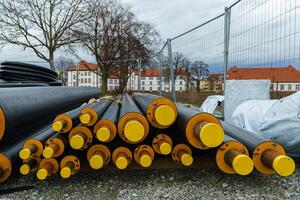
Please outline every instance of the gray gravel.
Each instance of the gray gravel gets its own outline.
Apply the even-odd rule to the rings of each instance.
[[[193,170],[189,169],[181,170],[147,170],[125,171],[109,171],[89,172],[81,173],[67,180],[62,180],[59,176],[51,177],[45,181],[37,181],[34,176],[24,177],[15,177],[0,185],[1,189],[22,186],[32,186],[35,188],[30,190],[1,195],[0,199],[146,199],[228,199],[300,199],[300,170],[299,167],[293,176],[285,178],[279,177],[275,175],[269,176],[253,173],[252,175],[245,177],[225,175],[216,169],[206,169]]]

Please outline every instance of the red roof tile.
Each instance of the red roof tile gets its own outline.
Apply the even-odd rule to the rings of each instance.
[[[142,77],[159,77],[159,69],[157,68],[149,67],[151,68],[147,68],[143,70],[142,69],[141,76]],[[175,73],[176,73],[176,75],[186,76],[190,75],[188,74],[190,73],[185,70],[181,68],[178,68]],[[165,68],[164,70],[166,70]]]
[[[241,80],[258,79],[271,80],[271,82],[300,82],[300,71],[290,65],[290,66],[283,68],[239,68],[235,66],[229,69],[228,74],[228,80]]]
[[[71,65],[68,69],[68,71],[76,71],[77,69],[77,67],[79,67],[79,71],[88,71],[86,70],[96,71],[97,69],[97,64],[89,63],[85,61],[80,61],[79,64],[75,64]]]

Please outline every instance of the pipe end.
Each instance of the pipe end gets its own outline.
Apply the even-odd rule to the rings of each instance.
[[[290,176],[295,170],[295,163],[293,159],[285,155],[280,155],[275,158],[273,162],[273,168],[278,175],[283,176]]]
[[[42,168],[43,169],[39,169],[37,173],[37,178],[40,180],[45,180],[46,179],[48,175],[48,171],[46,169]]]
[[[144,127],[140,122],[136,120],[132,120],[132,121],[127,122],[124,128],[124,134],[127,139],[131,142],[138,142],[142,140],[145,135],[145,129]]]
[[[111,136],[111,134],[109,128],[105,127],[101,127],[97,132],[96,135],[97,139],[102,142],[106,142],[109,141],[109,140]]]
[[[20,173],[23,175],[27,175],[30,173],[30,169],[31,170],[29,165],[27,164],[23,164],[20,168]]]
[[[70,145],[73,149],[78,150],[84,147],[84,144],[85,142],[83,137],[79,135],[73,135],[75,136],[71,137],[70,141]]]
[[[43,156],[46,158],[51,158],[53,156],[54,152],[54,150],[50,147],[45,147],[45,149],[43,151]]]
[[[233,159],[232,166],[236,173],[240,175],[244,175],[244,176],[249,174],[253,171],[254,167],[254,164],[252,160],[249,156],[242,154],[237,156]]]
[[[211,123],[207,123],[209,124],[204,125],[199,134],[201,141],[205,146],[212,148],[219,146],[223,142],[224,138],[224,132],[221,126],[217,124]]]
[[[91,119],[91,118],[90,114],[81,114],[79,117],[81,123],[86,124],[90,123]]]
[[[57,132],[59,132],[64,128],[64,124],[60,121],[55,121],[52,125],[52,129]]]
[[[20,149],[19,156],[21,159],[26,160],[30,158],[31,154],[31,153],[30,149],[27,148],[23,148],[21,151]]]
[[[176,119],[176,114],[174,110],[169,106],[165,105],[161,105],[155,110],[154,114],[156,122],[163,126],[168,126],[172,124]]]
[[[116,161],[116,165],[118,169],[124,169],[128,166],[128,162],[127,158],[126,158],[122,156],[121,156],[117,158]]]
[[[89,161],[89,163],[92,169],[98,169],[102,168],[104,164],[104,160],[102,156],[98,155],[95,155],[91,157]]]
[[[62,178],[66,178],[65,179],[70,177],[72,172],[70,168],[69,167],[65,167],[61,169],[60,174]]]
[[[152,160],[150,156],[148,155],[142,155],[140,158],[140,162],[141,166],[146,168],[151,166],[152,162]]]
[[[165,142],[163,143],[159,146],[160,152],[161,154],[165,155],[169,155],[171,153],[172,149],[171,145],[168,143]]]
[[[191,155],[187,153],[186,153],[182,155],[180,159],[182,164],[185,166],[189,166],[192,165],[193,161],[193,159],[192,155]]]

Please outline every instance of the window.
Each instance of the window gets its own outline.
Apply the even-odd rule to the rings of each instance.
[[[182,91],[182,87],[180,87],[180,91]]]
[[[81,78],[81,83],[84,83],[84,78]]]
[[[152,91],[152,87],[150,87],[150,91]]]
[[[150,81],[150,85],[152,85],[152,81]]]
[[[157,91],[160,91],[160,87],[157,87]]]
[[[87,71],[85,71],[85,76],[87,76]]]
[[[88,78],[88,83],[91,83],[91,78]]]
[[[115,79],[114,82],[116,85],[118,80],[116,79]]]
[[[288,86],[288,90],[291,91],[292,89],[292,85],[290,83]]]
[[[180,81],[180,85],[182,85],[182,81]]]
[[[145,85],[145,81],[142,81],[142,85]]]
[[[87,83],[87,78],[85,78],[85,83]]]
[[[91,76],[91,72],[89,70],[88,75],[89,76]]]
[[[142,87],[142,91],[145,91],[145,87]]]
[[[300,84],[297,84],[296,87],[296,91],[300,91]]]
[[[149,80],[153,80],[153,77],[149,77]]]
[[[281,84],[280,86],[280,90],[283,91],[284,91],[284,84]]]
[[[275,85],[271,84],[270,89],[271,90],[273,91],[274,90],[274,86]]]
[[[109,86],[109,90],[112,91],[113,89],[113,87],[111,86]]]
[[[112,84],[113,84],[113,80],[111,79],[109,79],[109,83]]]
[[[76,79],[76,74],[74,74],[73,77],[73,79]]]

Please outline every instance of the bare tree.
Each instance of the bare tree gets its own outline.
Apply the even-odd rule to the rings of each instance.
[[[196,79],[197,83],[196,85],[197,89],[197,91],[201,92],[200,91],[200,83],[201,79],[202,79],[208,76],[209,72],[209,65],[207,64],[202,61],[194,61],[191,66],[190,69],[192,76]]]
[[[151,25],[138,21],[129,8],[125,7],[116,0],[89,0],[88,13],[90,13],[89,20],[82,22],[80,28],[73,31],[74,38],[79,39],[83,47],[89,51],[94,55],[99,68],[98,73],[101,77],[102,84],[101,89],[103,94],[107,94],[107,81],[110,74],[117,74],[119,78],[119,92],[123,91],[126,86],[130,73],[135,69],[136,65],[135,59],[139,58],[143,58],[143,62],[147,62],[151,52],[150,47],[157,36],[157,32],[154,31]],[[128,66],[132,68],[129,70]]]
[[[20,46],[25,49],[30,49],[40,58],[48,62],[52,70],[55,68],[54,59],[56,50],[75,41],[70,32],[71,28],[75,26],[84,19],[86,15],[83,11],[84,6],[83,4],[83,0],[0,0],[0,44],[2,47],[8,44]]]
[[[59,77],[62,81],[64,86],[66,84],[67,80],[67,70],[70,66],[74,64],[74,61],[71,59],[63,57],[59,57],[55,62],[55,68],[59,75]]]

